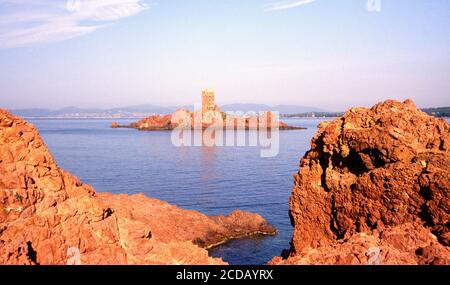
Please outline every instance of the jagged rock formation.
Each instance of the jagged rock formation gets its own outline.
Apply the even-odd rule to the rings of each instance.
[[[450,249],[439,243],[435,235],[434,235],[420,223],[406,223],[401,225],[386,228],[369,232],[363,232],[355,234],[349,238],[340,240],[334,241],[326,245],[314,248],[309,246],[299,249],[293,254],[286,259],[279,257],[275,258],[269,263],[273,265],[290,265],[294,264],[301,265],[410,265],[446,265],[450,264]]]
[[[305,129],[300,127],[291,126],[283,122],[275,120],[275,119],[271,112],[267,112],[259,116],[255,115],[249,118],[241,116],[229,116],[226,114],[219,111],[211,111],[204,114],[200,111],[195,112],[191,112],[187,110],[181,109],[170,115],[156,115],[150,116],[128,125],[121,125],[117,122],[112,122],[111,128],[130,128],[145,131],[151,131],[172,130],[178,127],[197,129],[205,129],[211,127],[221,129],[231,128],[241,130],[256,130],[260,129],[265,130],[275,128],[282,130],[286,130]]]
[[[288,260],[274,259],[272,263],[316,263],[333,264],[337,263],[366,264],[369,259],[367,252],[371,246],[380,249],[381,263],[404,264],[419,264],[450,263],[450,126],[445,120],[432,117],[418,110],[412,101],[399,102],[390,100],[370,108],[353,108],[342,117],[331,122],[321,124],[311,143],[311,148],[301,160],[300,170],[295,177],[295,183],[290,202],[290,213],[294,231]]]
[[[226,217],[209,217],[194,211],[183,210],[164,202],[141,195],[113,195],[105,193],[99,194],[91,187],[83,183],[69,173],[59,168],[34,127],[30,124],[0,109],[0,264],[64,264],[78,253],[82,264],[224,264],[222,260],[209,257],[205,248],[229,239],[254,234],[275,234],[276,230],[257,214],[237,211]]]
[[[172,130],[177,125],[172,125],[171,115],[165,115],[163,116],[159,115],[155,115],[143,119],[129,125],[131,126],[128,127],[143,130]]]

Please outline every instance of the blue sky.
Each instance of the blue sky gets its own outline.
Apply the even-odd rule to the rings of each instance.
[[[341,110],[354,106],[370,106],[381,100],[392,98],[402,100],[410,97],[421,107],[450,105],[450,0],[380,0],[381,8],[379,12],[368,12],[366,0],[307,0],[300,1],[244,0],[80,0],[79,5],[71,0],[0,0],[0,107],[11,108],[43,107],[56,108],[67,106],[94,107],[109,107],[139,104],[180,105],[198,102],[202,88],[215,88],[219,103],[251,103],[307,105],[333,110]]]

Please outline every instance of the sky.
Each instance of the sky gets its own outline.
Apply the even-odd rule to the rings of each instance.
[[[199,103],[202,88],[214,88],[218,104],[243,103],[298,105],[311,106],[333,111],[341,111],[354,106],[369,106],[386,99],[413,99],[419,107],[450,106],[450,1],[444,0],[253,0],[0,0],[0,108],[61,108],[67,106],[107,108],[140,104],[171,106]]]

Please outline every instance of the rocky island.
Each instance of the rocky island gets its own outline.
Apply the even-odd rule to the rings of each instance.
[[[130,196],[96,192],[93,188],[85,184],[69,173],[59,168],[34,126],[4,110],[0,111],[0,264],[21,264],[35,265],[75,263],[82,264],[225,264],[221,259],[209,257],[206,248],[220,244],[228,240],[256,234],[274,235],[277,231],[259,215],[237,210],[227,216],[217,216],[209,217],[198,212],[181,209],[160,200],[149,198],[142,194]]]
[[[136,129],[142,131],[168,131],[173,130],[178,127],[187,127],[193,129],[205,129],[209,127],[220,128],[227,129],[230,125],[232,130],[253,130],[277,128],[279,130],[300,130],[305,128],[301,127],[291,126],[281,121],[271,123],[270,119],[271,113],[269,112],[260,116],[256,116],[252,118],[241,118],[235,117],[226,119],[226,115],[221,113],[214,113],[210,116],[218,119],[214,121],[203,120],[203,123],[195,124],[196,113],[185,110],[179,110],[172,115],[153,115],[133,123],[126,125],[121,125],[117,122],[111,123],[111,128],[127,128]],[[180,122],[186,122],[185,121],[194,122],[182,126]],[[176,118],[190,118],[186,120],[179,120]],[[266,119],[270,123],[265,123]]]
[[[258,114],[254,112],[246,114],[232,113],[227,113],[221,112],[219,107],[215,103],[215,96],[214,91],[207,89],[202,91],[202,108],[193,112],[185,109],[180,109],[171,115],[153,115],[133,123],[126,125],[121,125],[117,122],[113,122],[111,125],[112,128],[130,128],[145,131],[169,131],[178,128],[202,130],[209,128],[235,130],[270,130],[274,129],[281,130],[287,130],[306,129],[301,127],[291,126],[281,121],[271,111],[261,112]]]
[[[295,176],[294,188],[290,200],[290,215],[294,230],[291,247],[283,256],[272,259],[271,264],[414,264],[425,265],[450,264],[450,125],[445,120],[432,117],[417,109],[412,101],[400,102],[389,100],[370,109],[362,108],[351,109],[342,117],[331,122],[322,123],[311,143],[311,148],[301,160],[299,172]]]

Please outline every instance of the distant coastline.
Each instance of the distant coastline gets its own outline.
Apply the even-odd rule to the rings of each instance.
[[[30,119],[34,120],[41,119],[69,120],[84,119],[100,120],[105,119],[117,120],[136,119],[142,119],[149,116],[156,115],[166,114],[175,112],[177,107],[160,107],[152,105],[140,105],[139,106],[111,109],[85,109],[70,107],[57,110],[43,109],[23,109],[11,110],[16,114],[26,119]],[[265,105],[255,104],[231,104],[222,106],[223,111],[241,111],[245,112],[249,110],[269,110],[279,112],[281,118],[333,118],[342,116],[345,112],[334,112],[322,111],[318,108],[299,106],[275,106],[273,107]],[[437,107],[435,108],[423,108],[421,110],[430,115],[438,117],[450,118],[450,107]],[[192,109],[186,106],[187,111]],[[298,112],[294,112],[297,108]]]
[[[307,113],[289,114],[281,114],[280,116],[284,118],[333,118],[340,117],[344,115],[344,112],[305,112]],[[425,108],[421,109],[421,110],[429,115],[442,118],[450,118],[450,107],[439,107],[435,108]]]
[[[96,108],[89,108],[67,107],[55,110],[39,108],[15,109],[10,110],[15,114],[27,119],[36,119],[40,118],[47,119],[142,119],[149,116],[156,115],[172,114],[181,109],[194,111],[194,105],[174,106],[167,107],[148,104],[138,105],[106,109]],[[327,110],[308,106],[290,105],[283,105],[271,106],[263,104],[226,104],[220,107],[223,112],[239,111],[244,112],[254,111],[256,112],[268,110],[282,114],[293,114],[311,112],[327,112]]]

